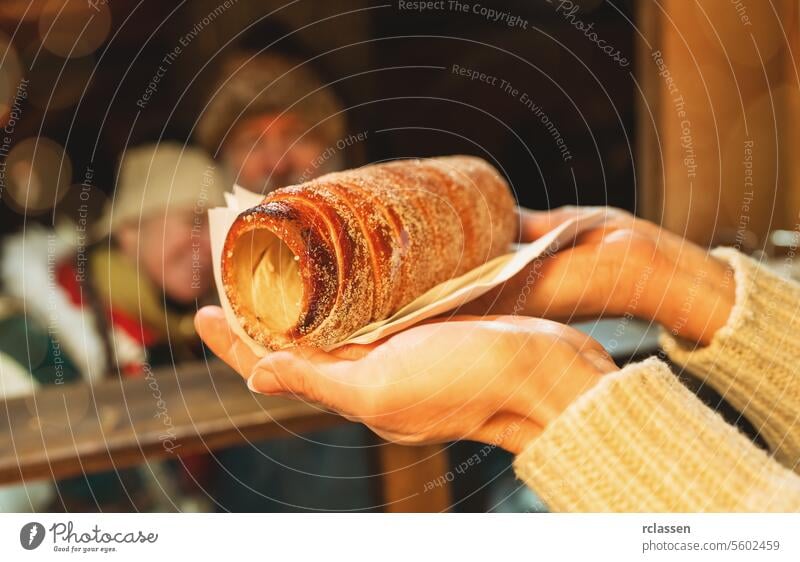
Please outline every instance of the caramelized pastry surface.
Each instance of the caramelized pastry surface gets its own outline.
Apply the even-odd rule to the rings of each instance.
[[[507,251],[516,233],[515,203],[507,183],[492,166],[477,157],[456,156],[418,160],[402,160],[329,174],[304,184],[283,188],[269,194],[261,204],[240,214],[226,237],[222,260],[223,285],[232,308],[246,333],[270,350],[299,345],[328,346],[339,342],[372,321],[384,319],[441,282],[459,276]]]

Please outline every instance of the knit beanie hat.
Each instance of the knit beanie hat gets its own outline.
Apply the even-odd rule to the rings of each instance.
[[[196,141],[211,154],[216,154],[234,125],[242,120],[254,115],[287,112],[297,117],[310,129],[309,134],[318,136],[327,144],[333,144],[344,135],[345,123],[339,102],[330,88],[322,85],[309,65],[275,53],[254,54],[249,52],[241,52],[229,57],[219,68],[219,79],[199,120],[195,132]]]
[[[99,225],[105,234],[116,232],[121,225],[142,220],[157,213],[176,208],[194,209],[204,214],[207,209],[224,203],[224,193],[227,187],[213,160],[201,150],[175,142],[160,143],[144,145],[127,150],[121,157],[116,188],[107,205],[104,216]]]

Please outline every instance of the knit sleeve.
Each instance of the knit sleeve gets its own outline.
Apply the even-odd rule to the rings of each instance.
[[[675,363],[691,372],[717,391],[735,408],[751,421],[770,447],[779,461],[797,471],[800,460],[800,350],[800,284],[785,279],[733,249],[720,247],[712,252],[714,256],[729,263],[734,272],[735,290],[735,303],[727,324],[719,329],[708,346],[702,347],[666,334],[662,336],[661,346]]]
[[[604,379],[570,406],[514,460],[515,472],[555,511],[637,511],[641,512],[752,511],[800,511],[800,477],[773,460],[680,383],[665,363],[653,358],[640,363],[630,365]]]

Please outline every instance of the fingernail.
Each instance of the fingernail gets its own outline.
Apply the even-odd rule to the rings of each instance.
[[[617,370],[618,368],[611,358],[606,354],[597,350],[591,349],[583,351],[583,354],[589,361],[603,373],[608,373]]]
[[[213,306],[206,306],[198,310],[197,314],[209,317],[218,318],[224,318],[224,312],[219,307]]]
[[[255,387],[254,381],[256,377],[256,375],[251,375],[247,380],[247,385],[248,389],[252,392],[257,393],[259,392]]]

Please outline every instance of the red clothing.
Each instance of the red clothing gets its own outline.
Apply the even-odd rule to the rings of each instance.
[[[142,324],[138,318],[128,314],[118,307],[106,306],[103,312],[111,330],[120,330],[141,346],[143,354],[147,347],[156,343],[157,339],[153,330]],[[78,281],[79,275],[72,260],[66,260],[58,265],[56,269],[56,279],[59,285],[69,297],[72,304],[77,307],[89,308],[90,304],[82,284]],[[127,376],[141,376],[144,372],[144,364],[140,361],[131,361],[119,366],[121,372]]]
[[[106,306],[103,312],[110,330],[114,331],[119,330],[128,336],[140,346],[142,351],[142,357],[146,357],[146,348],[157,343],[157,336],[153,330],[142,324],[138,317],[126,313],[118,307]],[[56,269],[56,281],[69,297],[71,303],[76,307],[87,308],[91,306],[85,289],[78,280],[79,276],[72,261],[68,260],[59,264]],[[207,454],[193,454],[189,455],[179,455],[184,469],[181,474],[184,488],[193,488],[199,485],[205,485],[210,481],[212,468],[211,459]],[[118,366],[120,371],[125,377],[140,377],[145,375],[144,363],[140,361],[129,361]]]

